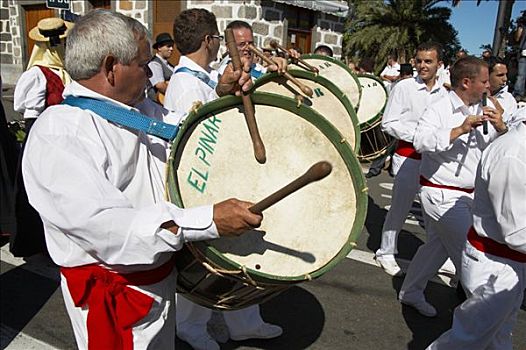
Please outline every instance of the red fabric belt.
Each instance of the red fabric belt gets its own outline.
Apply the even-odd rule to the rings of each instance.
[[[452,186],[442,185],[433,183],[428,180],[422,176],[420,176],[420,185],[422,186],[433,187],[437,188],[453,190],[462,191],[468,193],[473,193],[475,189],[471,188],[463,188]]]
[[[128,286],[150,285],[159,282],[168,276],[174,268],[173,258],[161,266],[152,270],[125,274],[116,273],[94,264],[75,267],[61,267],[61,273],[65,276],[69,291],[77,307],[88,307],[87,325],[88,335],[88,350],[106,349],[119,350],[128,350],[133,349],[133,341],[132,328],[134,324],[145,317],[149,312],[154,300],[149,296]]]
[[[401,156],[407,157],[408,158],[417,159],[417,160],[421,159],[421,154],[416,151],[413,146],[413,144],[402,140],[398,140],[398,144],[395,153]]]
[[[526,254],[517,251],[510,248],[506,245],[495,241],[487,237],[480,237],[472,226],[468,232],[468,240],[477,250],[500,257],[506,258],[514,261],[522,263],[526,263]]]

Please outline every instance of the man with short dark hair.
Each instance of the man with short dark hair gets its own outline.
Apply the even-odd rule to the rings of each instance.
[[[506,113],[509,116],[513,115],[517,109],[517,104],[515,99],[512,94],[508,92],[507,80],[508,82],[507,74],[508,72],[506,63],[501,58],[492,56],[486,60],[489,70],[490,93],[488,97],[492,99],[497,108],[502,108],[502,112]],[[508,121],[509,117],[503,117]]]
[[[473,224],[467,233],[468,241],[463,249],[461,279],[468,299],[455,309],[451,329],[443,334],[429,346],[427,350],[506,349],[513,349],[512,338],[513,332],[526,285],[526,207],[523,202],[526,197],[526,184],[523,177],[526,172],[526,125],[522,122],[494,142],[484,151],[476,175],[473,208]],[[526,108],[521,108],[514,117],[522,120],[526,119]]]
[[[442,49],[440,45],[435,43],[425,43],[418,46],[416,57],[416,65],[418,76],[400,81],[395,84],[389,98],[382,120],[382,130],[398,140],[398,144],[391,161],[392,170],[395,176],[391,205],[384,222],[382,232],[381,247],[375,252],[376,261],[389,275],[398,276],[403,273],[394,258],[397,251],[397,239],[412,205],[419,186],[418,181],[421,155],[413,148],[414,136],[418,121],[427,106],[444,96],[447,92],[438,81],[436,74],[442,57]]]
[[[156,54],[148,64],[148,65],[153,75],[149,79],[148,97],[153,100],[159,102],[158,94],[165,94],[170,79],[175,67],[167,60],[172,56],[174,41],[169,33],[161,33],[156,37],[156,41],[152,46],[156,50]]]
[[[422,154],[422,160],[420,168],[420,199],[423,210],[425,227],[427,235],[426,243],[420,247],[411,262],[399,294],[401,303],[411,306],[424,316],[433,317],[437,315],[436,309],[425,300],[424,291],[428,281],[450,257],[457,271],[461,271],[461,253],[466,241],[466,234],[472,223],[471,211],[476,169],[482,153],[489,143],[507,130],[501,114],[489,100],[486,107],[481,103],[482,97],[489,87],[489,75],[487,63],[480,59],[468,56],[457,61],[451,69],[451,77],[452,91],[429,106],[418,122],[414,137],[415,150]],[[487,123],[487,135],[482,130],[483,122]]]
[[[210,64],[217,58],[220,42],[223,38],[218,32],[215,15],[204,9],[189,9],[180,13],[174,22],[174,36],[177,47],[182,55],[168,86],[165,102],[166,109],[188,112],[196,102],[206,103],[218,98],[215,87],[218,83],[219,71],[211,68]],[[219,344],[207,333],[207,324],[210,319],[212,311],[193,302],[178,293],[176,297],[177,309],[176,319],[177,327],[177,335],[197,350],[210,350],[219,349]],[[239,310],[222,312],[230,334],[230,338],[234,340],[241,340],[253,338],[272,338],[282,335],[281,327],[264,322],[260,315],[259,305],[255,305]],[[244,48],[253,40],[251,32],[244,32],[239,47]],[[252,55],[241,51],[241,58],[248,64],[252,63]],[[231,68],[231,64],[226,66],[225,71]]]

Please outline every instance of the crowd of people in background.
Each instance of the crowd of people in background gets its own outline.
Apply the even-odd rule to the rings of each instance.
[[[16,84],[14,107],[25,119],[27,137],[20,152],[25,155],[16,169],[1,173],[18,192],[2,199],[12,209],[8,216],[22,220],[11,244],[14,254],[23,256],[42,251],[61,267],[62,291],[79,347],[133,345],[163,349],[173,348],[175,332],[195,349],[220,349],[218,342],[205,329],[212,311],[175,294],[173,255],[184,243],[240,234],[260,225],[263,216],[249,212],[250,203],[235,199],[198,208],[182,209],[163,199],[167,141],[108,122],[110,113],[137,112],[174,125],[184,121],[195,100],[210,102],[223,96],[248,90],[262,73],[287,70],[288,60],[300,57],[295,48],[283,53],[268,45],[260,49],[275,62],[271,65],[255,56],[249,48],[254,42],[251,25],[240,20],[230,23],[244,68],[235,71],[228,50],[217,64],[222,37],[213,13],[203,9],[186,9],[175,19],[173,35],[161,32],[151,46],[147,29],[135,19],[111,11],[94,10],[73,24],[57,18],[43,20],[29,34],[36,42],[27,69]],[[467,299],[455,310],[452,328],[430,345],[428,349],[511,349],[514,320],[523,300],[526,283],[526,187],[523,176],[526,171],[526,108],[519,109],[517,103],[526,102],[526,24],[519,21],[515,39],[520,47],[516,60],[502,60],[487,48],[478,59],[461,50],[448,62],[439,43],[420,43],[414,56],[401,63],[395,53],[389,55],[384,69],[378,74],[389,94],[382,121],[382,130],[397,140],[396,148],[373,163],[365,177],[375,177],[385,168],[394,179],[392,204],[383,224],[381,246],[375,253],[377,263],[391,276],[406,275],[398,299],[427,317],[435,317],[439,311],[423,296],[427,283],[449,258]],[[398,236],[416,195],[422,204],[427,241],[418,250],[407,271],[402,271],[396,260]],[[231,340],[278,338],[286,330],[263,321],[258,305],[224,314]],[[130,293],[143,304],[125,312],[108,303],[104,295]],[[352,72],[374,74],[375,62],[370,57],[347,63]],[[312,53],[333,57],[332,48],[319,44]],[[177,67],[168,62],[175,48],[182,54]],[[124,328],[115,314],[131,316]],[[511,70],[516,70],[513,88],[508,83]],[[2,136],[2,150],[12,149]],[[104,104],[104,113],[90,104]],[[79,107],[82,99],[89,107]]]

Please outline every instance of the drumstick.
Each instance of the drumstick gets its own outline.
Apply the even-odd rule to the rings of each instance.
[[[300,58],[296,59],[308,68],[307,69],[314,73],[319,73],[319,69],[311,65],[300,57]],[[288,51],[283,47],[275,40],[271,40],[269,44],[271,47],[277,50],[278,49],[288,54]]]
[[[298,87],[299,87],[302,92],[306,95],[312,98],[313,94],[313,93],[312,89],[302,83],[296,78],[292,76],[289,72],[285,72],[284,71],[283,76],[288,79]],[[269,58],[263,54],[260,50],[253,46],[254,45],[249,44],[248,47],[249,50],[259,57],[264,60],[267,64],[276,65],[276,63],[270,58]]]
[[[261,139],[255,117],[255,111],[249,95],[242,93],[242,99],[244,107],[244,112],[245,118],[253,145],[254,152],[256,160],[261,164],[266,163],[266,153],[264,145]],[[241,70],[242,68],[241,62],[232,28],[225,29],[226,44],[235,70]]]
[[[329,162],[321,161],[315,164],[308,169],[307,172],[290,183],[252,206],[248,209],[253,213],[260,215],[263,211],[294,192],[311,183],[322,179],[329,175],[332,170],[332,166]]]

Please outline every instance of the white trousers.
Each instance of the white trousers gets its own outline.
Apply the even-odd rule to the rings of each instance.
[[[177,333],[185,335],[189,337],[199,337],[203,335],[207,332],[207,324],[211,317],[212,310],[208,308],[199,305],[189,300],[180,294],[176,294],[176,315]],[[234,311],[223,311],[223,315],[230,334],[242,334],[256,329],[264,323],[260,315],[259,305],[254,305],[243,309]]]
[[[404,157],[395,153],[392,157],[392,169],[395,176],[392,193],[391,206],[386,216],[382,230],[381,247],[375,252],[376,256],[397,254],[397,241],[398,235],[402,228],[414,201],[415,195],[417,194],[419,187],[420,160]]]
[[[132,329],[134,350],[147,349],[175,349],[175,338],[174,329],[175,325],[174,304],[174,295],[176,276],[176,269],[174,268],[171,274],[163,280],[155,284],[144,286],[129,286],[132,288],[152,297],[154,301],[147,316],[134,325]],[[88,308],[76,307],[69,291],[65,277],[61,275],[61,287],[66,308],[71,321],[77,345],[80,350],[88,349],[88,341],[87,322]]]
[[[516,322],[517,314],[522,302],[526,285],[526,264],[480,252],[467,242],[462,258],[462,282],[468,296],[467,300],[455,309],[452,328],[437,339],[429,346],[427,350],[512,350],[512,331]]]
[[[399,299],[416,301],[425,300],[424,293],[427,283],[438,271],[450,256],[457,272],[461,270],[461,256],[467,237],[467,233],[472,224],[472,195],[461,191],[435,188],[423,185],[420,192],[420,198],[423,210],[427,237],[426,243],[420,246],[410,263],[399,295]]]

